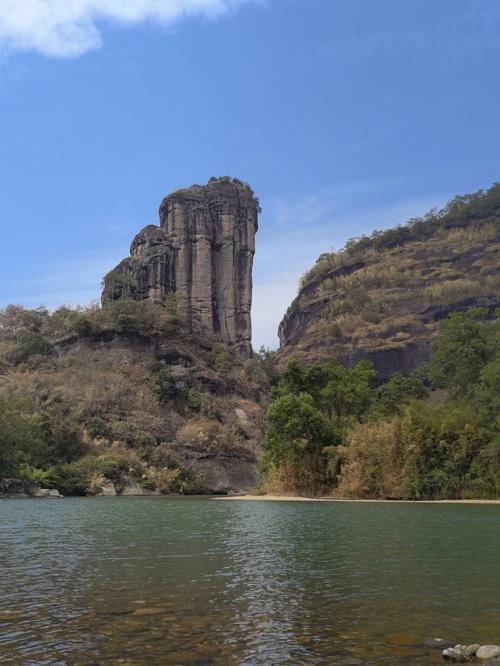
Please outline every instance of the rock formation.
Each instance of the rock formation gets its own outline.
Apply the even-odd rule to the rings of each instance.
[[[324,361],[334,357],[349,367],[366,358],[371,361],[383,381],[396,372],[411,374],[416,368],[430,360],[432,341],[437,333],[439,322],[450,313],[476,307],[484,308],[492,318],[500,304],[500,185],[496,184],[487,191],[455,199],[439,212],[433,212],[421,219],[417,218],[402,226],[350,241],[344,250],[321,255],[316,264],[303,279],[298,295],[289,308],[279,327],[280,349],[277,360],[282,364],[294,356],[305,362]]]
[[[162,202],[159,210],[160,226],[148,225],[132,240],[130,255],[105,277],[102,298],[103,305],[122,298],[162,300],[171,293],[184,301],[187,307],[190,330],[199,334],[205,334],[237,347],[244,353],[251,353],[251,332],[252,272],[259,208],[258,200],[249,186],[234,178],[212,178],[205,187],[197,185],[171,193]]]

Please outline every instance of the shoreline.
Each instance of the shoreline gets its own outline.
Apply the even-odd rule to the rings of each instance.
[[[214,501],[280,501],[303,502],[326,502],[349,503],[379,503],[402,504],[458,504],[485,505],[489,504],[494,505],[500,505],[500,499],[461,499],[455,500],[451,499],[437,500],[413,500],[379,499],[360,499],[344,498],[322,497],[318,498],[294,495],[255,495],[247,494],[245,495],[223,496],[213,496],[209,498]]]
[[[164,495],[152,493],[148,494],[132,494],[110,496],[101,494],[95,495],[80,496],[28,495],[24,494],[12,495],[0,495],[0,500],[5,499],[35,499],[39,500],[56,499],[111,499],[127,497],[132,498],[154,498],[166,500],[192,500],[201,499],[211,501],[248,501],[253,502],[257,501],[270,502],[311,502],[334,503],[359,503],[382,504],[409,504],[413,505],[426,504],[488,505],[500,505],[500,499],[458,499],[424,500],[382,499],[375,499],[324,497],[312,497],[296,495],[272,494],[254,495],[250,494],[220,495],[215,494],[191,495],[170,494]]]

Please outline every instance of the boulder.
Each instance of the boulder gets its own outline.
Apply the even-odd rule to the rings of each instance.
[[[0,497],[29,497],[31,488],[25,481],[19,479],[9,478],[0,479]]]
[[[481,645],[477,644],[472,644],[466,647],[465,653],[467,657],[473,657],[477,652]]]
[[[472,661],[472,659],[480,647],[479,644],[463,645],[458,644],[453,647],[449,647],[442,652],[444,658],[453,661],[462,663]]]
[[[492,659],[500,656],[500,646],[494,645],[483,645],[477,650],[476,654],[477,658],[482,659]]]
[[[63,497],[57,489],[50,489],[38,487],[37,486],[32,493],[34,497],[45,498],[59,498]]]
[[[235,408],[234,412],[239,421],[243,424],[246,425],[250,422],[246,413],[243,409],[239,408]]]

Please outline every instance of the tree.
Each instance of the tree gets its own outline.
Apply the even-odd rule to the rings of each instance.
[[[9,305],[4,309],[0,311],[0,337],[4,339],[18,341],[19,337],[27,332],[40,333],[44,323],[49,316],[48,310],[42,306],[33,310],[29,310],[19,305]]]
[[[483,420],[490,428],[495,427],[500,428],[500,354],[497,354],[490,362],[483,367],[480,374],[478,383],[474,386],[473,393],[473,401],[480,412]]]
[[[368,409],[373,398],[372,385],[377,375],[368,361],[359,362],[353,369],[347,369],[335,360],[322,364],[316,363],[305,367],[296,359],[292,359],[283,372],[277,387],[273,391],[273,401],[268,411],[268,429],[263,446],[266,452],[267,471],[286,470],[291,484],[309,492],[316,492],[334,484],[339,462],[336,448],[342,441],[346,429],[351,421],[361,417]]]
[[[473,309],[466,312],[454,313],[450,315],[440,323],[438,336],[433,346],[432,360],[429,369],[429,378],[437,387],[449,390],[452,396],[457,397],[469,394],[473,384],[477,383],[484,367],[492,358],[495,353],[494,338],[500,327],[498,322],[484,322],[485,311],[477,309]]]
[[[0,397],[0,477],[4,476],[15,475],[19,465],[23,463],[31,463],[35,452],[39,452],[43,448],[40,424],[32,414],[32,406],[30,401],[12,398]]]
[[[274,401],[268,411],[269,428],[264,445],[270,461],[277,465],[285,459],[295,463],[299,462],[304,454],[320,455],[323,447],[334,444],[338,439],[334,428],[324,417],[316,405],[312,396],[306,393],[301,393],[297,395],[291,394],[283,396]]]
[[[338,444],[339,438],[332,424],[325,418],[317,407],[312,396],[306,393],[284,395],[276,399],[268,410],[268,419],[269,427],[263,445],[265,452],[265,463],[268,473],[278,470],[287,470],[287,486],[292,489],[307,492],[322,492],[329,485],[328,472],[328,459],[324,449]]]
[[[27,361],[31,356],[40,355],[49,355],[52,350],[52,345],[48,339],[45,336],[38,332],[32,331],[25,331],[19,335],[17,344],[14,350],[12,361],[17,364]]]
[[[400,408],[412,400],[420,400],[426,398],[429,392],[419,378],[414,376],[405,376],[400,373],[395,373],[387,382],[378,387],[372,409],[372,412],[375,417],[381,417],[390,416],[400,411]]]
[[[373,399],[372,387],[376,378],[376,373],[370,361],[360,361],[352,370],[346,369],[333,359],[326,365],[325,374],[327,382],[320,394],[320,403],[330,419],[336,419],[343,423],[353,419],[359,419],[368,409]]]

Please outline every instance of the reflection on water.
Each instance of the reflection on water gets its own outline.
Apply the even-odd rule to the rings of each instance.
[[[476,506],[235,502],[188,499],[135,498],[102,498],[98,499],[34,500],[4,500],[0,501],[0,663],[25,666],[158,665],[381,664],[440,663],[442,657],[421,647],[425,637],[438,635],[459,642],[498,642],[499,595],[500,579],[500,506]]]

